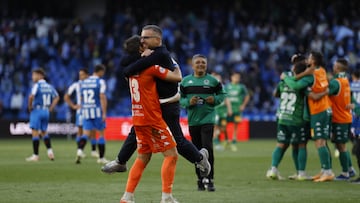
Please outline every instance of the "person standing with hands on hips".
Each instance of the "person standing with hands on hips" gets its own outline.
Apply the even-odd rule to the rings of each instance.
[[[192,57],[192,64],[193,74],[184,77],[180,85],[180,92],[181,96],[180,103],[182,107],[186,108],[188,116],[189,130],[190,135],[195,146],[199,149],[204,148],[208,150],[209,154],[209,161],[212,169],[209,175],[203,179],[198,168],[196,168],[196,172],[198,179],[198,190],[202,191],[205,190],[205,186],[207,186],[208,191],[215,191],[214,182],[214,164],[213,141],[212,143],[215,119],[215,106],[223,102],[226,94],[221,83],[213,76],[207,73],[207,59],[205,55],[197,54]]]
[[[77,149],[77,156],[80,156],[81,158],[85,158],[85,154],[81,148],[82,144],[79,140],[82,140],[83,132],[83,119],[81,107],[81,97],[80,86],[83,81],[90,76],[89,75],[87,68],[83,68],[79,70],[79,80],[73,83],[69,86],[67,91],[64,95],[64,101],[68,104],[71,109],[76,110],[76,119],[75,123],[78,129],[78,132],[76,137]],[[100,156],[96,150],[96,136],[93,132],[93,134],[91,137],[91,149],[92,147],[91,156],[97,158]],[[76,94],[76,98],[75,103],[71,100],[71,96],[72,94]]]
[[[80,84],[81,100],[81,107],[83,119],[83,135],[80,140],[76,158],[76,164],[80,164],[82,156],[82,152],[87,142],[87,138],[93,135],[97,132],[99,133],[99,137],[97,141],[99,152],[99,157],[97,163],[101,164],[105,164],[109,162],[104,156],[105,154],[105,147],[106,143],[104,133],[106,126],[107,100],[105,92],[106,92],[106,82],[101,78],[104,76],[106,68],[103,64],[99,64],[95,66],[93,75],[87,78]]]

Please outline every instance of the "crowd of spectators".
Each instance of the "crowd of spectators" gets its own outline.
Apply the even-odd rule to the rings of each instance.
[[[109,101],[108,116],[129,116],[131,112],[127,83],[122,76],[119,62],[123,53],[122,46],[123,40],[134,34],[139,34],[142,26],[149,23],[160,25],[163,29],[164,43],[178,61],[184,75],[191,74],[190,60],[193,54],[200,53],[208,55],[209,70],[220,72],[227,83],[231,71],[238,71],[242,73],[242,81],[247,87],[251,95],[251,100],[244,115],[252,120],[275,119],[275,112],[278,104],[272,93],[279,79],[280,72],[290,69],[290,57],[295,53],[305,53],[311,50],[321,51],[324,55],[328,71],[331,71],[332,62],[338,57],[344,57],[349,60],[351,69],[360,68],[360,17],[356,10],[360,6],[358,1],[316,1],[306,4],[299,1],[292,1],[285,4],[268,1],[256,1],[245,3],[241,1],[215,1],[195,3],[189,8],[180,3],[164,2],[162,7],[147,7],[140,5],[141,1],[120,1],[128,6],[117,6],[115,2],[109,1],[115,5],[103,16],[94,16],[84,19],[74,17],[70,19],[40,16],[36,14],[17,16],[1,16],[0,24],[0,118],[13,119],[28,119],[27,99],[31,86],[31,69],[41,66],[46,69],[48,81],[55,86],[61,97],[72,82],[76,81],[78,70],[83,67],[88,67],[91,71],[95,64],[102,63],[106,65],[107,96]],[[53,116],[59,120],[69,119],[69,107],[61,100]],[[146,13],[146,9],[157,9],[156,12]]]

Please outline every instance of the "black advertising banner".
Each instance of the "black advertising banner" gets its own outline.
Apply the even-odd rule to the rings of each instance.
[[[247,141],[250,139],[255,139],[259,138],[263,139],[269,138],[276,139],[276,121],[250,121],[246,119],[243,119],[243,122],[239,123],[238,127],[239,131],[237,137],[237,141]],[[132,125],[132,121],[131,117],[110,117],[106,119],[105,139],[110,140],[122,140],[126,139]],[[28,121],[4,120],[0,120],[0,139],[5,138],[18,138],[31,137],[31,131]],[[48,134],[54,137],[59,137],[68,138],[76,135],[78,129],[77,128],[74,123],[51,121],[48,126]],[[187,118],[181,118],[180,121],[181,127],[185,137],[190,140],[191,139],[189,135],[187,122]],[[231,130],[232,127],[230,122],[228,126],[228,131],[229,135],[233,134]],[[223,138],[222,134],[220,138]]]
[[[0,120],[0,138],[18,138],[31,137],[31,130],[29,126],[29,122],[27,121],[18,121]],[[73,123],[59,122],[50,122],[48,126],[48,134],[53,136],[60,137],[65,137],[71,135],[75,135],[77,132],[77,128]]]

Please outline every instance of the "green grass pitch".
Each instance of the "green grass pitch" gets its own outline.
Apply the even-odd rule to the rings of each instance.
[[[0,140],[0,202],[11,203],[118,203],[123,192],[129,172],[110,175],[101,173],[100,169],[101,165],[97,164],[95,159],[90,156],[89,145],[85,151],[88,156],[79,165],[75,165],[75,142],[71,140],[59,139],[52,139],[53,148],[55,153],[55,161],[51,162],[47,157],[45,148],[42,142],[40,148],[40,161],[36,163],[26,163],[24,158],[32,154],[31,138],[27,139]],[[275,140],[252,140],[250,141],[237,143],[239,151],[235,152],[228,151],[215,151],[215,192],[197,191],[196,178],[193,166],[183,158],[179,158],[173,190],[173,195],[180,203],[210,203],[287,202],[300,202],[304,203],[317,202],[357,202],[359,198],[360,185],[351,184],[347,182],[334,182],[316,183],[309,181],[302,182],[289,180],[275,181],[266,179],[265,174],[271,163],[271,154],[275,145]],[[160,168],[163,155],[155,154],[146,169],[135,193],[136,203],[145,203],[160,202],[161,190]],[[318,173],[320,166],[318,156],[312,141],[308,145],[308,157],[307,172],[311,175]],[[290,151],[288,149],[279,168],[282,176],[286,177],[295,173]],[[115,141],[108,141],[106,157],[112,160],[116,155],[122,143]],[[339,159],[333,158],[333,170],[338,175],[340,171]],[[135,154],[128,164],[129,168],[134,160]],[[354,167],[357,161],[352,157]]]

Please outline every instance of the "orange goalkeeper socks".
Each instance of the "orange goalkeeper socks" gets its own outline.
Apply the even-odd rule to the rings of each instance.
[[[164,158],[161,170],[162,186],[162,192],[167,193],[171,193],[175,175],[176,165],[178,157],[176,156],[166,156]]]
[[[143,161],[137,158],[136,159],[133,165],[130,170],[126,187],[126,192],[134,193],[136,187],[139,182],[146,165],[145,165]]]

